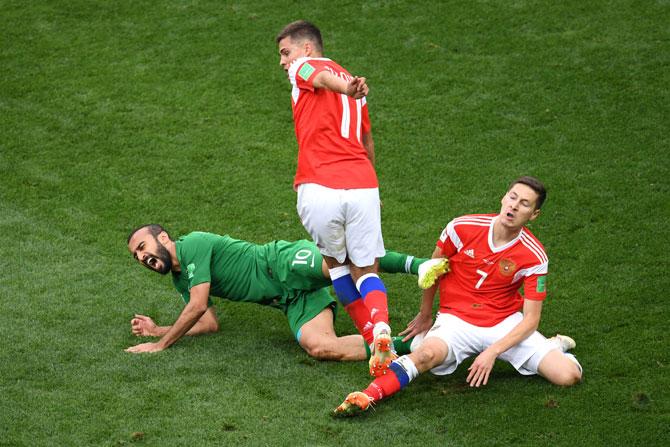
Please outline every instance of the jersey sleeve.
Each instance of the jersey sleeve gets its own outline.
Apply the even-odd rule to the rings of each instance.
[[[453,219],[442,232],[438,241],[436,245],[440,250],[443,255],[448,258],[456,254],[462,247],[462,243],[459,236],[456,232]]]
[[[531,300],[540,301],[544,300],[546,297],[546,272],[543,274],[534,274],[529,276],[524,279],[524,297]]]
[[[182,253],[180,260],[182,273],[187,275],[187,291],[196,286],[203,283],[211,282],[211,264],[213,247],[211,243],[199,235],[193,233],[187,237],[188,241],[184,238]]]
[[[294,65],[290,67],[289,72],[293,71],[293,77],[295,80],[295,84],[299,89],[311,91],[315,90],[313,83],[317,74],[325,70],[325,66],[313,60],[308,60],[302,61],[298,60]]]

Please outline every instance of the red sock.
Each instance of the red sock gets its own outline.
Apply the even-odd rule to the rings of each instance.
[[[389,369],[386,374],[375,379],[363,392],[370,397],[377,401],[390,396],[400,390],[401,388],[400,382],[394,372]]]
[[[346,312],[348,313],[358,331],[364,338],[365,342],[369,344],[373,343],[373,325],[371,321],[370,311],[364,303],[362,299],[355,300],[345,307]]]
[[[383,322],[388,324],[389,320],[387,296],[385,292],[378,290],[372,290],[363,297],[365,304],[369,310],[373,323]]]

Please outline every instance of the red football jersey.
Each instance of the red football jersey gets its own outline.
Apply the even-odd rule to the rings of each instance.
[[[365,98],[356,100],[346,95],[333,92],[324,88],[315,89],[313,85],[314,77],[322,71],[327,71],[347,81],[353,78],[346,70],[332,60],[325,58],[299,58],[289,67],[288,74],[292,87],[292,105],[298,148],[298,162],[294,188],[303,183],[316,183],[333,189],[378,188],[377,176],[362,143],[362,135],[370,132],[370,122]]]
[[[548,259],[541,243],[527,228],[523,228],[516,238],[503,246],[497,247],[493,246],[493,226],[497,215],[493,214],[467,215],[452,220],[443,231],[437,244],[443,255],[449,259],[450,272],[440,278],[440,312],[453,314],[474,325],[488,327],[495,325],[510,315],[521,310],[524,298],[534,300],[544,300],[546,296],[545,284],[548,265]],[[524,296],[518,291],[523,284]]]

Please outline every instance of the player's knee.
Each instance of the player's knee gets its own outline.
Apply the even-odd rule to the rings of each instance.
[[[557,385],[562,386],[571,386],[577,384],[581,381],[582,377],[582,371],[574,364],[569,365],[554,372],[551,377],[551,382]]]
[[[437,350],[429,346],[425,346],[411,354],[417,367],[420,370],[426,370],[431,368],[443,362],[444,360],[441,350]]]
[[[308,340],[304,342],[301,340],[301,345],[308,355],[318,360],[337,360],[334,352],[330,348],[329,350],[328,344],[318,340]]]

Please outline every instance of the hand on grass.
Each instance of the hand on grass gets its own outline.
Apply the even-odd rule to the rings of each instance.
[[[471,387],[478,387],[481,385],[486,385],[491,371],[498,355],[493,350],[489,348],[479,354],[473,363],[468,369],[469,373],[465,381],[470,384]]]
[[[150,317],[136,314],[131,321],[131,330],[134,335],[138,336],[156,336],[156,330],[157,326],[153,320]]]
[[[135,353],[149,353],[162,351],[164,348],[158,343],[143,343],[138,345],[130,347],[125,350],[126,352]]]

